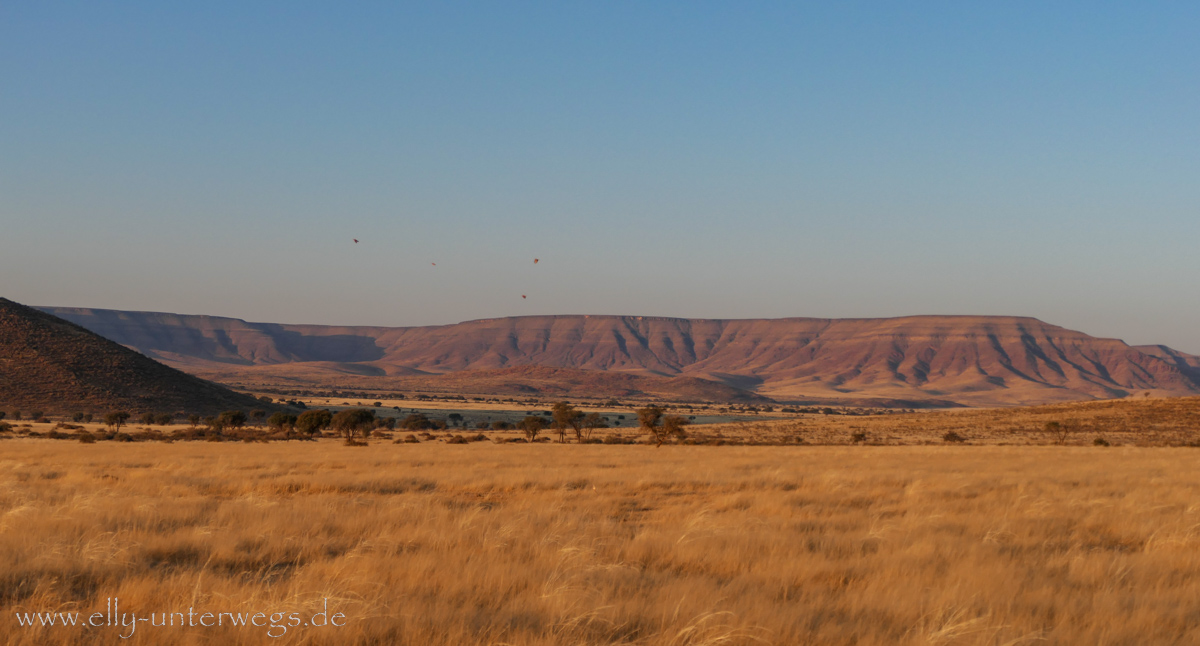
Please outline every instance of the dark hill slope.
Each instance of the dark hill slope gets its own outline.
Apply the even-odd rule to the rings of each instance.
[[[0,408],[61,413],[79,411],[101,412],[118,409],[134,412],[185,412],[208,413],[237,408],[245,410],[263,405],[258,400],[169,367],[106,339],[77,325],[43,312],[0,297]]]

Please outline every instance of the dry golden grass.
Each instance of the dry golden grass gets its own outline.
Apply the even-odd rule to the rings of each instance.
[[[0,633],[12,644],[138,643],[231,644],[281,643],[454,645],[979,644],[1195,644],[1200,639],[1200,453],[1189,449],[1046,447],[756,447],[380,444],[355,449],[335,443],[79,443],[15,438],[4,442],[0,478]],[[350,619],[344,628],[294,628],[272,640],[263,628],[158,628],[144,624],[124,643],[117,628],[22,628],[13,611],[104,610],[107,597],[119,597],[123,612],[313,612],[325,597]]]
[[[1061,440],[1043,429],[1048,422],[1057,422],[1067,430],[1063,443],[1077,446],[1092,445],[1098,437],[1115,445],[1154,446],[1200,445],[1200,397],[1183,398],[1136,398],[995,409],[964,409],[864,416],[814,415],[797,416],[787,420],[770,420],[689,427],[689,431],[695,440],[725,437],[778,443],[799,440],[812,444],[848,444],[854,434],[863,434],[865,443],[893,445],[942,444],[945,433],[954,432],[972,444],[998,445],[1013,444],[1023,445],[1056,444]]]

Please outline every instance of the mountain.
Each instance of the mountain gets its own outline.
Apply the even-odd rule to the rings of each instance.
[[[398,328],[268,324],[218,317],[71,308],[43,308],[129,347],[190,372],[295,383],[332,383],[339,378],[430,377],[465,371],[486,371],[531,366],[704,379],[784,401],[861,401],[865,398],[953,403],[978,406],[1013,405],[1118,397],[1147,391],[1165,395],[1200,394],[1200,358],[1159,346],[1132,347],[1119,340],[1098,338],[1026,317],[927,316],[875,319],[689,319],[625,316],[533,316],[477,320],[452,325]]]
[[[187,412],[204,413],[264,407],[258,400],[166,366],[61,318],[0,298],[0,410],[42,411],[47,413],[100,412],[122,409],[132,412]]]

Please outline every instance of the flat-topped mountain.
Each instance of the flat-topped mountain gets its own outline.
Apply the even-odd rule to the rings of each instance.
[[[245,410],[263,406],[258,400],[161,364],[77,325],[44,312],[0,298],[0,410],[42,411],[47,413],[100,412],[122,409],[132,412],[185,412],[206,413],[238,408]]]
[[[876,399],[954,402],[969,405],[1011,405],[1125,396],[1148,391],[1165,395],[1200,394],[1200,358],[1159,346],[1134,347],[1115,339],[1098,338],[1030,318],[977,316],[919,316],[879,319],[822,319],[804,318],[735,320],[593,315],[535,316],[477,320],[451,325],[415,327],[356,327],[252,323],[233,318],[70,308],[43,308],[110,339],[190,372],[233,378],[240,374],[290,383],[333,383],[337,377],[410,377],[533,366],[705,379],[781,400],[830,401]]]

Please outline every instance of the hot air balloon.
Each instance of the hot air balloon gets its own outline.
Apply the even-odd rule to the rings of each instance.
[[[359,240],[357,239],[353,239],[353,240],[355,244],[359,243]]]
[[[523,294],[522,297],[522,299],[526,299],[526,295]]]
[[[533,262],[536,264],[540,261],[539,260],[538,258],[535,258]]]

